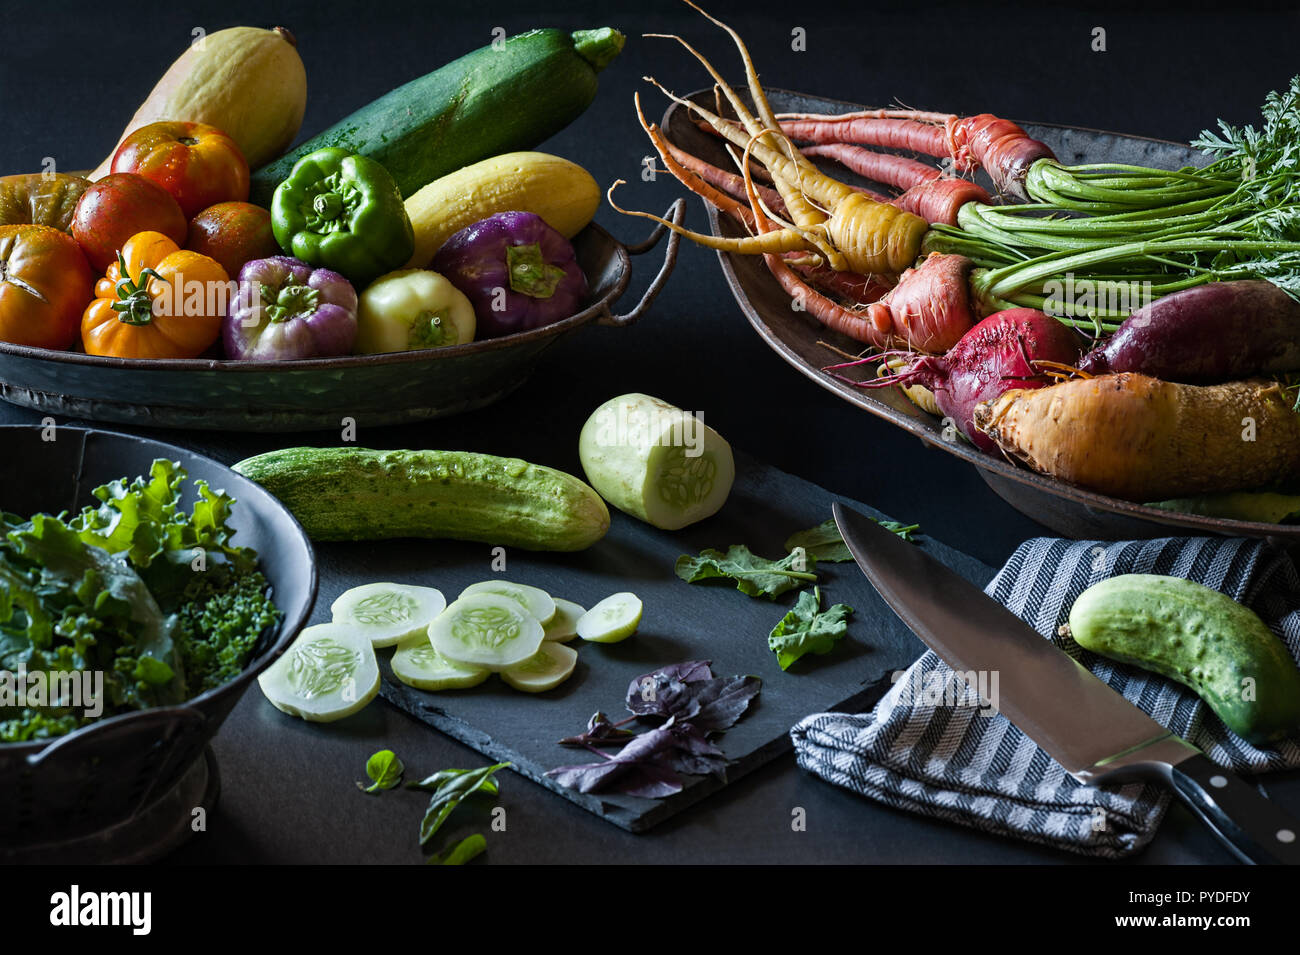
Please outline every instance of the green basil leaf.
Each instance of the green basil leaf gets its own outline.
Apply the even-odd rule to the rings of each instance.
[[[477,833],[466,837],[449,850],[432,855],[425,864],[446,865],[463,865],[484,852],[486,848],[486,841],[483,835]]]
[[[374,793],[380,790],[392,789],[398,785],[405,770],[404,763],[390,750],[381,750],[372,755],[367,761],[366,772],[372,783],[368,788],[358,781],[357,786],[367,793]]]
[[[495,795],[500,791],[494,775],[497,771],[509,767],[510,763],[504,762],[473,770],[451,769],[440,771],[417,783],[408,784],[410,788],[432,791],[430,803],[420,827],[420,844],[425,846],[441,827],[447,818],[465,798],[477,792]]]

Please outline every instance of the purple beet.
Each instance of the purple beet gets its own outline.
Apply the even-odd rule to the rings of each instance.
[[[1229,381],[1264,373],[1300,370],[1300,304],[1272,283],[1260,279],[1205,284],[1165,296],[1133,313],[1105,343],[1084,356],[1079,369],[1094,375],[1116,372],[1137,372],[1171,382],[1195,384]]]

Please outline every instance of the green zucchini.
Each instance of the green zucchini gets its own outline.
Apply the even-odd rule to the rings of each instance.
[[[460,168],[501,153],[532,149],[570,124],[591,104],[597,89],[597,73],[621,52],[625,37],[609,27],[570,33],[556,29],[539,29],[511,37],[472,52],[390,92],[257,171],[251,177],[251,202],[268,207],[275,189],[301,157],[324,146],[335,146],[375,159],[389,171],[405,198],[429,183]]]
[[[312,540],[370,540],[403,537],[442,538],[473,541],[532,550],[569,551],[585,549],[605,535],[609,525],[609,511],[594,490],[573,475],[522,460],[468,452],[434,451],[381,451],[352,448],[299,448],[267,452],[236,464],[233,469],[266,488],[292,512]]]
[[[1300,671],[1285,645],[1255,613],[1220,592],[1180,578],[1130,573],[1103,581],[1082,592],[1069,611],[1068,633],[1084,648],[1110,658],[1150,670],[1180,682],[1198,694],[1234,733],[1253,744],[1266,745],[1300,730]]]

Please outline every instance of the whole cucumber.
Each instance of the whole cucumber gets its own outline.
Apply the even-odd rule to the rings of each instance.
[[[402,537],[440,538],[475,541],[532,550],[571,551],[587,548],[606,534],[610,517],[604,502],[587,484],[567,473],[514,458],[455,451],[381,451],[352,448],[299,448],[272,451],[237,463],[233,469],[267,489],[292,512],[312,540],[369,540]]]
[[[597,73],[621,52],[625,37],[612,27],[571,32],[544,28],[504,39],[474,51],[384,95],[278,159],[255,171],[251,178],[251,201],[265,206],[299,158],[321,147],[334,146],[377,160],[390,172],[404,198],[444,175],[497,154],[531,149],[566,127],[589,106],[597,91]]]
[[[1300,671],[1283,642],[1250,610],[1220,592],[1181,578],[1131,573],[1111,578],[1086,589],[1076,600],[1069,613],[1068,631],[1081,646],[1106,657],[1145,668],[1180,682],[1196,692],[1234,733],[1251,743],[1264,746],[1300,730]]]

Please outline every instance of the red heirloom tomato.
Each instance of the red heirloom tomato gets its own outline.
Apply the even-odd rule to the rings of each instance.
[[[281,251],[272,231],[270,212],[263,208],[246,202],[223,202],[205,209],[191,220],[186,248],[212,258],[219,262],[230,276],[237,277],[243,265],[249,261],[280,255]]]
[[[135,130],[122,142],[114,156],[111,169],[115,173],[137,173],[165,189],[177,200],[187,220],[215,203],[247,200],[249,193],[249,167],[236,142],[219,129],[206,124],[180,121],[154,122]]]
[[[82,313],[93,296],[94,277],[83,253],[74,240],[62,231],[43,225],[23,224],[0,227],[0,340],[21,345],[54,349],[67,349],[77,340]]]
[[[133,235],[147,231],[161,232],[179,244],[185,241],[189,225],[177,202],[165,189],[138,175],[125,173],[106,176],[90,186],[81,197],[74,213],[71,231],[93,268],[101,273],[116,260],[117,253]]]

